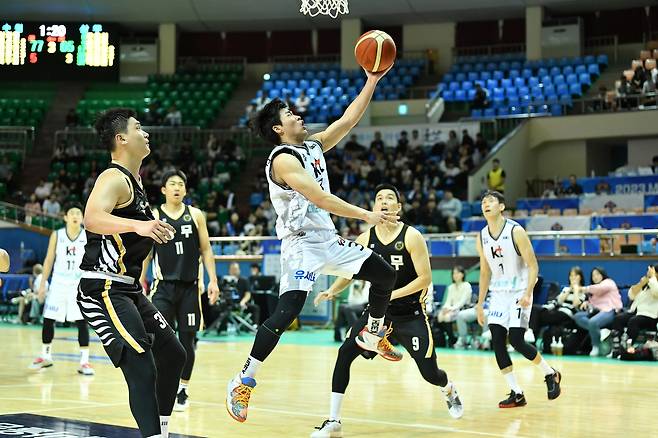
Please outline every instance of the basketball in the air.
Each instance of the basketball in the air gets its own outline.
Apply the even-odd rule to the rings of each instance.
[[[355,56],[358,63],[366,70],[372,72],[377,72],[385,70],[392,65],[396,57],[396,46],[394,40],[385,32],[378,30],[371,30],[360,36],[355,45]]]

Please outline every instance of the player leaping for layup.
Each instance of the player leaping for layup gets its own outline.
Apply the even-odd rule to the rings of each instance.
[[[242,369],[228,384],[226,398],[227,411],[235,420],[242,422],[246,420],[250,394],[256,383],[254,378],[259,367],[276,346],[281,335],[299,314],[318,274],[330,274],[346,278],[362,279],[371,282],[368,323],[355,339],[361,348],[389,356],[391,350],[379,346],[385,332],[384,319],[396,277],[395,270],[380,256],[359,244],[339,237],[329,213],[362,220],[372,225],[397,222],[396,213],[386,211],[372,212],[352,205],[331,194],[327,169],[323,153],[331,149],[356,125],[363,115],[379,81],[388,70],[378,73],[367,72],[367,81],[361,92],[345,111],[344,115],[325,130],[309,137],[302,118],[297,116],[281,101],[276,99],[266,105],[252,121],[252,126],[262,138],[275,146],[270,155],[265,168],[271,200],[277,214],[277,236],[282,239],[281,254],[280,299],[272,315],[259,327],[251,352]]]
[[[545,375],[545,380],[549,400],[556,399],[560,394],[561,374],[549,366],[538,351],[524,340],[524,333],[528,327],[534,288],[538,273],[538,264],[530,241],[524,229],[517,223],[504,217],[502,213],[505,207],[503,194],[495,191],[486,191],[481,200],[482,210],[488,225],[481,230],[477,245],[480,261],[479,299],[476,307],[478,323],[484,325],[483,303],[489,290],[491,294],[489,309],[488,323],[492,336],[492,343],[497,363],[511,390],[509,397],[499,403],[499,408],[511,408],[526,405],[526,399],[514,376],[512,364],[506,345],[508,334],[510,343],[514,349],[539,367]]]

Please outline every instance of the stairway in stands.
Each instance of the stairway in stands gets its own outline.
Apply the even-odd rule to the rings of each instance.
[[[33,150],[26,158],[22,178],[22,190],[26,196],[32,193],[41,179],[47,179],[54,147],[54,137],[55,131],[64,129],[66,115],[70,109],[75,108],[84,93],[85,86],[77,82],[58,83],[57,91],[37,133]]]
[[[221,112],[213,125],[215,128],[226,129],[238,125],[239,120],[245,113],[246,108],[250,102],[256,95],[262,84],[262,80],[257,80],[246,77],[242,80],[234,91],[230,100]]]

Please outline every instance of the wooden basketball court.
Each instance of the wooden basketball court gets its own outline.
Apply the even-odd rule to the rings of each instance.
[[[465,437],[634,437],[655,435],[655,413],[657,405],[658,367],[650,363],[634,364],[602,359],[578,358],[548,358],[563,374],[563,394],[557,401],[546,400],[545,386],[540,371],[519,356],[513,356],[519,381],[526,391],[527,407],[505,410],[497,409],[497,403],[508,391],[490,353],[439,350],[439,362],[458,387],[466,410],[462,420],[451,420],[439,391],[422,380],[412,360],[408,357],[396,364],[378,358],[373,361],[357,360],[352,369],[352,379],[344,402],[343,421],[345,437],[405,437],[436,436]],[[283,341],[261,369],[246,423],[240,424],[231,419],[225,411],[224,397],[227,380],[240,368],[251,346],[251,337],[200,341],[190,391],[192,405],[186,413],[173,413],[170,431],[186,435],[214,437],[307,437],[327,415],[332,370],[338,346],[331,342],[331,333],[326,330],[285,334]],[[92,342],[91,355],[97,374],[92,378],[77,375],[78,351],[74,331],[58,329],[54,345],[55,366],[35,373],[26,368],[40,349],[40,328],[3,325],[0,329],[0,343],[3,347],[0,359],[0,425],[8,415],[21,413],[121,426],[136,427],[128,408],[126,387],[121,374],[106,360],[99,342]],[[109,433],[107,437],[127,435]]]

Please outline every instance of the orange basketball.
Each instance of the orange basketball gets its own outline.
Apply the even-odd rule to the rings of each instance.
[[[355,46],[355,56],[357,61],[362,67],[371,72],[377,72],[385,70],[392,65],[396,57],[396,45],[392,38],[385,32],[378,30],[371,30],[360,36]]]

